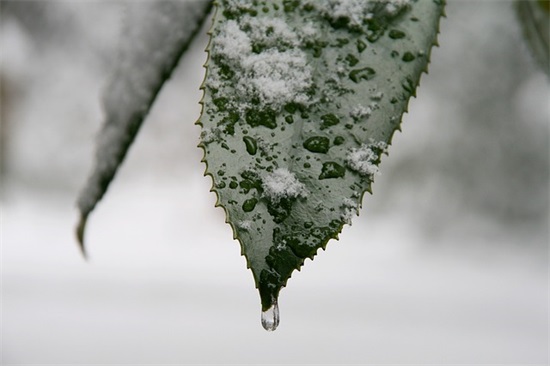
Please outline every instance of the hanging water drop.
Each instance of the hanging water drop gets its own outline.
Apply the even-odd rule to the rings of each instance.
[[[264,329],[268,331],[274,331],[278,327],[280,318],[279,317],[279,310],[277,301],[275,301],[271,307],[265,311],[262,311],[261,316],[261,322]]]

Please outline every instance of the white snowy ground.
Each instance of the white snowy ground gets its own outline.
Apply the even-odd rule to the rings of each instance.
[[[205,38],[198,40],[159,99],[107,196],[90,218],[87,239],[92,262],[85,264],[79,255],[72,231],[76,222],[75,197],[91,163],[93,136],[102,118],[98,97],[105,78],[105,67],[81,49],[65,44],[33,52],[33,42],[20,26],[12,21],[1,24],[2,71],[17,81],[25,80],[28,87],[9,110],[8,174],[2,183],[1,219],[2,271],[2,364],[378,364],[548,364],[548,105],[548,81],[536,68],[524,48],[509,4],[498,2],[450,3],[432,65],[404,122],[402,134],[397,134],[374,188],[374,196],[365,199],[363,212],[341,236],[289,281],[289,287],[280,292],[281,324],[275,333],[266,333],[260,325],[259,297],[221,209],[215,209],[209,178],[202,177],[201,151],[195,147],[200,130],[192,124],[197,117]],[[105,43],[117,30],[116,5],[68,2],[57,6],[76,18],[87,45]],[[502,126],[492,130],[493,109],[502,110]],[[482,107],[463,104],[471,94],[480,95]],[[499,92],[514,87],[511,99],[499,100]]]

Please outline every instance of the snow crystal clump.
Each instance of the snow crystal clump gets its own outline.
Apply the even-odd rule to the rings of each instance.
[[[370,117],[372,110],[370,107],[365,107],[361,105],[359,105],[355,107],[350,111],[350,116],[355,120],[359,120],[361,119]]]
[[[371,180],[374,175],[378,173],[379,169],[376,164],[379,158],[381,153],[385,152],[387,148],[387,144],[381,141],[380,142],[365,144],[358,148],[353,148],[347,153],[346,162],[349,168],[357,172],[363,176],[368,176]]]
[[[298,47],[300,44],[297,33],[291,30],[285,21],[279,18],[270,18],[244,17],[242,23],[247,30],[250,29],[248,32],[251,42],[257,42],[266,48],[271,48],[276,47],[281,50],[291,47]]]
[[[240,24],[233,20],[229,20],[222,25],[213,41],[211,54],[214,59],[219,58],[229,67],[233,74],[234,83],[222,82],[221,68],[212,69],[208,79],[207,86],[217,89],[225,85],[234,85],[237,99],[241,101],[236,107],[241,110],[251,106],[247,102],[254,97],[259,97],[260,106],[278,109],[291,102],[306,105],[310,104],[310,96],[306,93],[312,84],[312,70],[307,61],[307,54],[298,47],[300,43],[298,33],[282,19],[258,18],[245,17]]]
[[[273,202],[276,203],[285,198],[289,198],[306,197],[308,192],[304,184],[300,182],[292,172],[284,168],[279,168],[266,175],[262,179],[262,186],[264,190],[264,195]]]
[[[402,9],[410,4],[410,0],[389,0],[386,5],[385,8],[386,13],[391,16],[398,14]]]
[[[246,95],[254,95],[258,92],[264,104],[273,106],[277,108],[281,107],[290,102],[294,102],[300,104],[307,104],[310,98],[304,91],[310,86],[311,80],[311,73],[304,52],[296,49],[281,52],[276,49],[270,49],[259,54],[253,54],[243,59],[241,63],[243,67],[245,77],[240,79],[237,88]]]
[[[365,8],[365,0],[333,0],[329,1],[330,11],[330,17],[335,20],[339,18],[346,18],[350,19],[350,23],[354,25],[361,25],[363,12]]]
[[[348,19],[351,26],[359,27],[362,26],[365,20],[372,19],[375,15],[371,12],[380,11],[376,9],[381,5],[385,7],[381,10],[383,14],[392,17],[400,13],[405,7],[409,6],[411,0],[378,0],[374,1],[360,0],[328,0],[324,1],[311,1],[306,4],[315,6],[321,13],[333,21],[341,19]]]
[[[351,225],[353,216],[357,214],[357,210],[358,206],[356,202],[348,198],[345,198],[342,205],[343,209],[343,213],[341,214],[341,218],[343,219],[346,224]]]
[[[308,22],[304,24],[300,30],[303,38],[308,39],[313,38],[318,35],[319,31],[312,22]]]
[[[242,56],[243,55],[252,53],[252,48],[251,41],[247,34],[239,28],[238,22],[230,20],[225,24],[224,31],[219,33],[218,38],[215,43],[216,47],[216,53],[225,56],[225,58],[231,61],[239,62]]]
[[[252,226],[252,222],[248,220],[243,220],[245,221],[241,221],[236,225],[243,230],[247,231],[251,230]]]

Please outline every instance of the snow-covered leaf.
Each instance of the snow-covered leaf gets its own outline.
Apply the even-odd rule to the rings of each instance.
[[[364,192],[369,191],[380,162],[418,84],[421,73],[427,69],[431,47],[435,44],[439,20],[443,12],[443,0],[280,0],[270,1],[248,0],[218,0],[216,6],[204,85],[203,112],[198,123],[202,126],[201,145],[205,152],[206,172],[213,180],[213,187],[241,246],[260,293],[264,328],[273,330],[278,324],[277,297],[292,273],[337,235],[358,211]]]
[[[84,255],[84,233],[87,217],[105,193],[119,166],[123,160],[155,98],[163,84],[170,76],[178,61],[189,45],[211,7],[211,0],[202,0],[170,1],[158,1],[128,2],[127,13],[120,43],[120,50],[114,66],[114,70],[104,94],[103,102],[105,113],[105,122],[100,132],[97,144],[95,166],[87,182],[78,199],[78,206],[81,216],[77,229],[78,240]]]

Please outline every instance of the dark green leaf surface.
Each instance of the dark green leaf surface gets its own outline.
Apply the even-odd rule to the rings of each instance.
[[[421,73],[426,70],[431,47],[435,44],[439,20],[443,10],[442,1],[291,0],[259,1],[220,0],[217,4],[209,47],[202,115],[198,123],[203,127],[201,146],[205,150],[206,173],[212,176],[213,187],[241,246],[260,292],[264,312],[276,304],[279,292],[293,272],[338,234],[358,211],[364,191],[369,191],[381,158],[401,120],[409,99],[415,92]]]

